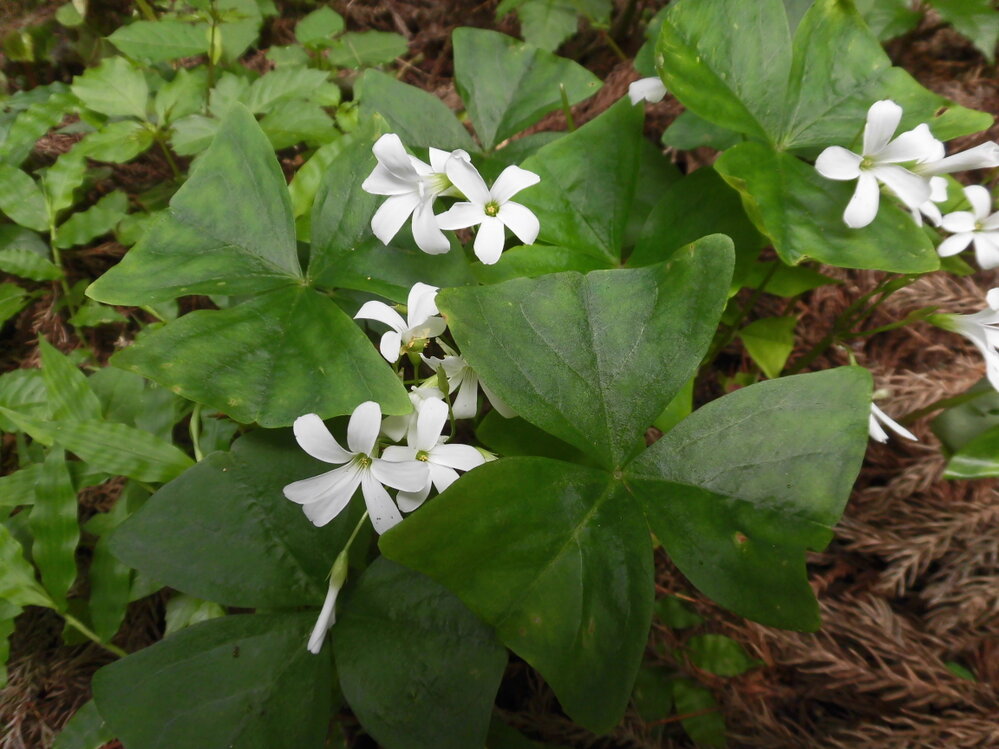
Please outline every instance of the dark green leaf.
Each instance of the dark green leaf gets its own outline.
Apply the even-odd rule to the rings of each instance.
[[[45,257],[27,249],[8,248],[0,251],[0,271],[36,281],[43,281],[56,280],[62,276],[62,270]]]
[[[727,677],[736,676],[763,663],[750,657],[738,642],[727,636],[718,634],[700,634],[692,637],[685,645],[685,652],[696,667],[715,675]]]
[[[947,465],[944,477],[951,479],[972,479],[999,476],[999,427],[992,427],[973,438],[954,453]]]
[[[716,150],[724,151],[745,139],[741,134],[712,123],[696,115],[693,111],[685,110],[663,133],[662,142],[666,145],[683,150],[691,150],[701,147],[708,147]]]
[[[101,407],[97,397],[90,388],[86,376],[75,366],[71,360],[49,344],[43,337],[39,337],[39,344],[42,375],[52,409],[51,414],[54,420],[75,420],[100,419]]]
[[[0,164],[0,211],[21,226],[43,232],[48,232],[48,210],[42,193],[33,179],[23,171],[7,164]]]
[[[747,352],[766,377],[773,379],[779,376],[794,347],[794,330],[797,324],[797,317],[780,317],[760,318],[741,329],[738,334]]]
[[[60,124],[67,114],[77,106],[78,102],[62,82],[34,88],[31,93],[39,92],[43,98],[33,102],[17,115],[0,144],[0,161],[15,167],[20,165],[28,156],[38,140],[50,130]]]
[[[88,605],[94,632],[106,643],[115,635],[124,619],[127,605],[130,599],[132,572],[131,568],[117,560],[110,551],[107,537],[102,536],[95,545],[93,555],[89,569],[90,593]]]
[[[0,522],[0,603],[5,602],[17,607],[32,605],[54,608],[55,604],[35,578],[34,567],[25,560],[22,547],[18,540],[12,536],[6,525]]]
[[[673,629],[684,629],[696,626],[705,620],[692,610],[677,597],[672,595],[667,595],[656,601],[654,608],[655,614],[667,626]]]
[[[505,418],[493,409],[480,421],[475,431],[476,438],[489,449],[503,457],[520,456],[533,456],[544,457],[571,462],[586,462],[585,455],[570,445],[556,438],[518,417]]]
[[[116,424],[99,421],[67,421],[51,426],[53,441],[74,453],[94,468],[111,474],[127,476],[141,481],[162,482],[173,479],[193,464],[192,460],[177,447],[145,431],[122,424]]]
[[[41,574],[42,582],[50,595],[62,608],[65,604],[65,595],[75,580],[77,573],[75,555],[80,536],[80,531],[77,519],[77,495],[67,468],[63,450],[53,449],[46,456],[36,489],[35,502],[27,522],[34,540],[32,547],[32,557]]]
[[[126,214],[128,206],[128,198],[124,192],[116,190],[102,197],[97,203],[87,210],[73,214],[57,229],[55,243],[57,248],[63,249],[86,243],[99,236],[109,233]]]
[[[567,248],[550,245],[516,246],[504,252],[497,263],[492,265],[477,264],[472,267],[476,277],[483,283],[492,284],[519,278],[531,278],[566,271],[575,271],[583,273],[608,268],[610,263],[602,259]]]
[[[55,739],[51,749],[99,749],[115,738],[114,734],[100,715],[93,700],[89,700],[81,707],[75,713]]]
[[[692,716],[681,719],[681,724],[688,735],[697,745],[724,748],[727,744],[725,723],[719,707],[710,690],[687,679],[676,679],[673,683],[673,696],[677,714]]]

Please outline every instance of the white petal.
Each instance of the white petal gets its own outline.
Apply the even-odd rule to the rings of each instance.
[[[928,179],[915,174],[903,167],[892,165],[879,165],[872,168],[869,172],[886,185],[910,209],[916,209],[930,197],[931,190]]]
[[[868,172],[862,172],[859,176],[855,191],[844,212],[844,221],[850,228],[859,228],[869,225],[874,219],[878,210],[880,195],[877,179]]]
[[[937,248],[938,255],[945,257],[951,256],[959,253],[966,249],[974,237],[974,234],[970,232],[964,232],[953,235],[944,240]]]
[[[988,190],[980,185],[966,186],[963,191],[965,195],[972,207],[972,212],[978,221],[983,221],[988,218],[992,211],[992,199]]]
[[[372,146],[372,150],[378,162],[391,172],[403,179],[414,182],[418,181],[418,175],[412,165],[410,158],[398,136],[392,132],[380,137]]]
[[[476,235],[473,245],[474,253],[481,262],[486,265],[495,264],[501,255],[505,238],[503,222],[497,218],[487,216],[484,217]]]
[[[371,194],[380,195],[399,195],[413,192],[417,186],[413,181],[403,179],[379,163],[361,185],[363,190]]]
[[[469,160],[452,155],[448,160],[446,167],[447,175],[458,189],[463,193],[468,201],[481,207],[492,200],[491,194],[481,176]]]
[[[448,406],[441,400],[427,400],[421,406],[417,420],[416,437],[415,442],[412,446],[418,450],[431,451],[437,444],[448,418]]]
[[[286,498],[296,503],[305,505],[321,501],[337,493],[340,487],[348,483],[350,478],[353,474],[353,464],[348,464],[315,476],[290,483],[283,488],[283,493]]]
[[[346,463],[352,458],[352,454],[343,449],[335,439],[318,415],[313,413],[298,417],[293,424],[293,432],[300,447],[309,455],[325,462],[333,464],[339,464]]]
[[[319,654],[325,639],[326,632],[330,629],[335,621],[335,604],[340,588],[330,585],[326,597],[315,625],[310,636],[307,647],[308,651],[314,654]]]
[[[999,166],[999,144],[988,142],[934,162],[920,165],[917,168],[920,173],[927,174],[943,174],[983,168],[990,168]]]
[[[443,444],[435,447],[431,452],[431,463],[463,471],[468,471],[484,463],[484,457],[477,449],[469,445],[461,444]]]
[[[993,288],[986,293],[986,301],[989,307],[993,310],[999,310],[999,288]]]
[[[350,450],[355,453],[361,453],[370,456],[374,448],[381,425],[381,414],[380,405],[373,401],[365,401],[357,406],[351,415],[348,425],[347,440]]]
[[[869,436],[876,441],[882,443],[886,443],[890,439],[888,435],[878,422],[873,413],[869,415]]]
[[[426,200],[419,203],[414,210],[412,220],[412,233],[417,246],[425,253],[433,255],[447,253],[450,249],[450,242],[442,232],[437,219],[433,211],[432,200]]]
[[[469,202],[455,203],[450,209],[435,217],[441,229],[448,230],[454,230],[474,226],[482,222],[487,216],[481,206],[475,205]]]
[[[430,164],[426,163],[414,156],[410,155],[409,157],[410,163],[416,173],[422,177],[431,175],[434,171]]]
[[[388,362],[393,363],[397,362],[401,356],[402,342],[402,336],[395,330],[384,333],[379,342],[379,350],[381,354]]]
[[[385,303],[377,301],[369,301],[364,303],[355,315],[353,319],[360,319],[375,320],[384,323],[397,332],[401,333],[407,329],[406,321],[402,317],[397,311]]]
[[[517,416],[516,412],[507,404],[490,388],[485,383],[480,381],[479,383],[484,394],[492,406],[494,410],[498,412],[503,418],[512,418]]]
[[[815,169],[824,177],[835,180],[849,180],[856,179],[860,174],[860,165],[862,161],[862,157],[844,148],[837,146],[830,146],[823,151],[815,161]]]
[[[901,120],[902,108],[893,101],[886,99],[874,103],[868,110],[863,137],[863,155],[868,156],[875,155],[887,146]]]
[[[629,85],[628,95],[631,102],[634,105],[640,101],[644,100],[650,103],[655,103],[662,100],[668,92],[660,77],[649,77],[640,79],[633,82]]]
[[[451,152],[431,147],[429,149],[429,157],[432,170],[437,173],[445,173],[447,159],[452,155]]]
[[[919,211],[913,213],[917,226],[922,226],[922,220],[920,214],[924,215],[935,226],[940,226],[942,219],[942,215],[936,204],[932,200],[925,202],[919,207]]]
[[[539,234],[540,226],[539,221],[535,214],[523,205],[511,201],[502,205],[496,216],[526,245],[533,244]]]
[[[943,158],[945,151],[943,143],[934,137],[927,124],[921,124],[915,128],[900,135],[878,153],[876,159],[878,163],[897,163],[911,161],[935,161]]]
[[[409,422],[411,418],[415,418],[415,413],[413,414],[399,415],[389,416],[383,419],[381,427],[381,433],[393,441],[401,441],[406,434],[409,427]]]
[[[478,410],[478,376],[470,370],[466,369],[458,387],[457,395],[452,402],[452,411],[456,419],[473,418]]]
[[[440,494],[443,492],[459,478],[458,473],[452,468],[446,466],[430,464],[430,478],[434,486]]]
[[[518,192],[540,182],[540,175],[512,165],[505,168],[495,181],[490,192],[494,201],[502,205]]]
[[[337,484],[334,490],[317,502],[307,504],[303,506],[304,515],[317,527],[321,527],[329,523],[341,513],[349,503],[361,481],[362,471],[355,465],[351,463],[349,472],[345,472],[344,480]]]
[[[391,196],[377,209],[371,220],[371,229],[377,238],[387,245],[394,237],[422,200],[416,192],[406,194]]]
[[[372,463],[370,469],[372,475],[381,483],[390,487],[407,491],[416,491],[425,483],[428,472],[428,468],[426,462],[415,460],[408,460],[395,462],[383,459],[375,459]]]
[[[930,180],[931,193],[930,200],[935,203],[945,202],[948,197],[948,183],[945,178],[937,176],[933,176]]]
[[[982,229],[989,232],[999,231],[999,212],[992,214],[982,222]]]
[[[446,329],[446,322],[440,317],[428,317],[418,326],[410,329],[410,340],[422,338],[432,338],[441,335]]]
[[[411,287],[407,297],[407,324],[409,328],[413,328],[425,321],[428,317],[439,314],[439,310],[436,304],[436,296],[439,291],[438,287],[418,282]]]
[[[876,404],[872,403],[871,406],[872,416],[897,434],[907,439],[914,441],[919,441],[917,437],[910,431],[895,421],[881,410]],[[887,434],[884,439],[879,441],[886,441]]]
[[[413,461],[416,459],[417,449],[411,446],[393,445],[387,447],[383,450],[381,460],[388,462],[394,462]]]
[[[951,233],[966,232],[973,232],[976,228],[975,218],[972,213],[965,211],[955,211],[942,217],[941,224],[941,228]]]
[[[975,235],[974,240],[974,244],[977,262],[982,269],[988,270],[999,266],[999,233],[989,232],[983,232]]]
[[[364,472],[361,481],[362,492],[373,527],[378,534],[382,534],[402,521],[400,512],[383,486],[368,472]]]
[[[428,476],[428,481],[424,487],[418,491],[410,492],[400,491],[396,496],[396,501],[401,511],[405,513],[409,513],[414,511],[420,507],[425,501],[431,489],[431,483]]]

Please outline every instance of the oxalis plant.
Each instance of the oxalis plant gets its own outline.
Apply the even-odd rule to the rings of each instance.
[[[990,206],[941,175],[999,164],[995,145],[946,158],[943,141],[987,128],[992,119],[931,94],[890,62],[850,2],[678,0],[665,13],[653,56],[660,84],[639,86],[637,100],[665,86],[688,110],[663,137],[713,144],[722,152],[715,165],[683,176],[643,134],[643,107],[625,98],[579,129],[516,137],[550,111],[586,99],[601,84],[579,65],[493,32],[461,28],[453,34],[456,84],[475,136],[436,98],[376,71],[363,74],[361,119],[327,169],[308,220],[296,222],[284,176],[261,126],[243,105],[233,104],[170,205],[120,263],[88,288],[89,298],[110,305],[152,305],[188,295],[211,295],[218,305],[149,328],[111,362],[242,425],[230,449],[160,465],[165,483],[107,538],[114,558],[166,587],[234,609],[112,663],[95,675],[93,719],[129,747],[321,747],[344,702],[376,741],[388,747],[483,747],[496,694],[511,652],[542,674],[573,721],[599,734],[615,727],[628,707],[654,615],[654,554],[659,547],[701,592],[737,614],[771,626],[811,632],[821,626],[804,556],[830,542],[869,441],[901,427],[872,404],[872,377],[858,365],[798,374],[851,334],[886,296],[971,244],[993,263]],[[830,280],[807,265],[814,263],[895,273],[837,322],[829,339],[787,366],[795,321],[753,322],[780,345],[763,346],[741,326],[750,311],[734,295],[748,287],[753,298],[778,282],[790,297]],[[694,408],[693,385],[734,335],[740,335],[766,378]],[[973,324],[939,313],[931,320],[965,333]],[[975,339],[994,361],[991,333]],[[68,447],[57,428],[49,442]],[[777,259],[757,260],[766,245]],[[994,325],[991,311],[974,324]]]

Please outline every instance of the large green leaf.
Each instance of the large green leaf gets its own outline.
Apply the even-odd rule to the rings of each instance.
[[[642,143],[642,109],[623,100],[576,131],[545,146],[523,162],[522,167],[541,175],[540,183],[517,194],[516,199],[533,210],[541,222],[540,239],[545,242],[574,249],[611,262],[619,261],[635,189]]]
[[[625,482],[644,505],[649,524],[681,571],[708,596],[737,613],[769,625],[811,631],[819,626],[818,609],[804,569],[804,550],[824,548],[832,536],[831,526],[839,519],[866,450],[871,384],[870,375],[863,369],[852,367],[772,380],[739,390],[697,410],[626,468]]]
[[[282,489],[287,483],[329,470],[331,466],[314,460],[299,449],[288,431],[256,430],[235,442],[230,452],[212,453],[188,472],[160,489],[110,536],[111,550],[121,560],[150,577],[193,596],[240,607],[280,607],[321,604],[327,589],[325,578],[363,508],[360,502],[322,529],[313,527],[297,505],[283,498]]]
[[[251,114],[241,105],[233,105],[213,141],[188,180],[172,198],[168,214],[151,228],[121,262],[88,288],[89,296],[105,303],[145,305],[189,294],[244,294],[293,283],[301,279],[290,200],[282,173],[269,143]]]
[[[90,68],[81,76],[75,78],[71,88],[76,97],[89,109],[111,117],[132,117],[142,120],[146,119],[148,98],[148,85],[142,72],[123,57],[106,58],[99,66]]]
[[[949,23],[959,32],[973,42],[991,64],[995,62],[997,41],[999,43],[999,13],[991,0],[930,0],[930,4],[938,11],[943,20]]]
[[[380,402],[384,413],[401,414],[412,408],[401,384],[374,346],[353,320],[330,299],[305,286],[275,290],[223,311],[202,310],[191,313],[161,328],[144,333],[132,345],[116,354],[112,363],[148,377],[183,396],[216,409],[243,423],[257,422],[268,427],[288,426],[299,416],[313,411],[323,417],[349,413],[366,399]]]
[[[5,525],[0,522],[0,602],[5,602],[18,607],[30,605],[53,607],[53,602],[36,579],[33,567],[24,557],[22,546]]]
[[[465,27],[455,30],[452,36],[456,85],[484,148],[489,151],[498,143],[540,120],[543,115],[561,105],[563,93],[571,105],[593,95],[601,86],[600,80],[579,64],[495,31]]]
[[[331,659],[310,654],[304,646],[314,617],[310,614],[233,615],[196,625],[101,669],[93,679],[94,698],[102,716],[126,746],[136,749],[177,749],[181,747],[226,747],[230,749],[273,749],[277,747],[321,747],[324,742],[331,710]]]
[[[382,553],[441,582],[495,629],[503,642],[542,673],[571,717],[593,731],[611,729],[624,712],[641,659],[651,621],[653,592],[651,547],[645,522],[620,483],[604,472],[543,458],[506,458],[470,471],[437,499],[381,538]]]
[[[606,466],[619,468],[639,444],[640,436],[695,371],[709,343],[728,292],[732,266],[731,240],[716,234],[675,253],[671,262],[634,270],[596,271],[586,275],[570,272],[476,288],[446,289],[437,298],[464,357],[497,394],[525,419],[585,451]]]
[[[349,705],[367,731],[387,749],[465,749],[484,745],[495,697],[508,657],[493,631],[473,615],[451,592],[424,576],[381,557],[369,566],[342,606],[331,636],[341,688]]]
[[[208,48],[209,31],[205,24],[194,24],[168,19],[162,19],[155,21],[137,20],[126,26],[122,26],[109,36],[108,40],[122,52],[132,58],[156,62],[162,62],[206,53]]]
[[[782,260],[793,265],[808,257],[839,267],[877,269],[900,273],[915,273],[931,271],[939,267],[939,259],[927,234],[914,223],[909,213],[893,204],[894,198],[884,194],[876,219],[869,226],[859,230],[847,227],[842,216],[855,187],[854,183],[834,182],[823,177],[811,166],[791,155],[757,142],[746,142],[727,151],[715,162],[715,168],[727,182],[741,193],[745,208],[760,230],[769,236]]]

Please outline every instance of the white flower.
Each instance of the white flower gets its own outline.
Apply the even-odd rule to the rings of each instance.
[[[947,201],[948,195],[948,183],[944,177],[934,176],[929,179],[931,190],[930,198],[918,207],[918,210],[911,211],[915,223],[919,226],[923,226],[922,217],[926,216],[934,226],[939,226],[942,220],[942,214],[936,204]]]
[[[869,109],[863,135],[863,153],[859,155],[837,145],[825,149],[816,160],[815,167],[824,177],[835,180],[858,180],[855,192],[843,215],[845,223],[852,228],[861,228],[871,223],[877,214],[880,194],[878,182],[883,183],[902,200],[910,210],[916,210],[931,197],[931,187],[927,178],[898,165],[902,163],[931,162],[941,159],[944,153],[943,144],[933,136],[925,123],[892,139],[902,116],[902,108],[891,100],[882,100],[874,103]]]
[[[313,630],[310,636],[307,647],[308,651],[317,655],[321,650],[325,637],[326,632],[332,627],[336,620],[335,611],[335,605],[338,595],[346,580],[349,567],[347,549],[339,553],[330,572],[330,579],[327,594]]]
[[[871,438],[879,442],[884,443],[888,441],[889,436],[882,425],[886,426],[897,434],[907,439],[918,442],[918,438],[911,432],[885,414],[873,401],[871,404],[871,412],[869,416],[869,434]]]
[[[922,176],[930,176],[984,168],[991,168],[999,166],[999,145],[994,142],[987,142],[944,158],[920,162],[912,167],[912,171]]]
[[[457,203],[436,218],[441,229],[452,230],[479,225],[473,247],[475,254],[481,262],[488,265],[496,263],[502,251],[504,242],[504,226],[508,227],[524,244],[532,244],[538,235],[540,227],[537,217],[526,207],[510,200],[514,194],[540,181],[539,175],[516,166],[508,166],[498,177],[490,190],[478,172],[466,157],[454,156],[447,161],[446,172],[451,181],[464,195],[467,201]]]
[[[347,436],[348,450],[343,449],[316,414],[309,414],[296,419],[293,428],[297,442],[309,455],[327,463],[343,465],[331,471],[286,485],[283,491],[286,498],[302,505],[306,516],[317,526],[326,525],[346,507],[359,485],[374,528],[380,534],[402,521],[401,514],[383,485],[407,491],[418,491],[425,483],[428,470],[425,463],[418,461],[392,462],[377,457],[375,452],[381,419],[380,405],[369,400],[356,407],[349,420]]]
[[[994,389],[999,390],[999,341],[999,288],[993,288],[986,294],[987,308],[971,315],[941,314],[930,316],[928,320],[939,327],[965,336],[979,349],[985,360],[987,377]]]
[[[978,263],[984,269],[989,269],[999,266],[999,212],[992,213],[992,198],[987,189],[978,185],[964,187],[964,193],[971,206],[973,211],[956,211],[943,216],[939,226],[953,234],[942,242],[937,249],[940,256],[945,257],[957,254],[973,243]]]
[[[387,417],[382,421],[381,433],[393,441],[397,442],[405,438],[410,442],[414,438],[420,409],[427,400],[443,400],[444,395],[431,380],[417,387],[412,387],[408,395],[414,410],[408,414]]]
[[[650,103],[656,103],[662,100],[667,94],[667,89],[659,77],[655,76],[636,80],[629,85],[628,93],[631,103],[634,105],[643,100]]]
[[[485,458],[475,447],[462,444],[446,444],[446,439],[440,436],[448,418],[448,406],[441,400],[425,400],[420,409],[415,434],[411,434],[407,442],[408,446],[390,446],[385,449],[384,454],[387,459],[398,460],[417,460],[425,463],[429,469],[425,485],[417,491],[400,491],[397,496],[398,507],[404,512],[412,512],[426,500],[432,484],[440,494],[458,478],[457,470],[467,471],[485,463]]]
[[[392,329],[383,334],[380,342],[379,349],[384,358],[391,363],[396,362],[404,351],[410,350],[415,342],[422,341],[440,335],[446,328],[446,322],[441,318],[435,300],[439,288],[418,282],[411,288],[407,300],[407,319],[403,320],[402,316],[394,309],[385,303],[374,301],[366,302],[355,315],[355,319],[366,319],[380,321]]]
[[[455,418],[472,418],[476,415],[478,403],[477,398],[479,385],[496,411],[506,418],[511,418],[517,414],[480,381],[477,374],[458,353],[439,340],[438,343],[446,354],[444,358],[430,357],[423,357],[424,362],[435,371],[442,367],[448,382],[449,393],[459,392],[452,403],[452,411]]]
[[[431,165],[408,154],[398,136],[392,133],[381,136],[371,148],[379,163],[362,184],[362,189],[371,194],[389,196],[371,218],[371,228],[376,237],[387,245],[411,215],[413,236],[419,248],[429,254],[447,253],[451,245],[439,228],[432,207],[433,199],[451,189],[451,184],[443,170],[450,153],[434,148],[429,149]]]

